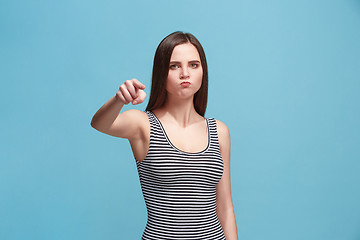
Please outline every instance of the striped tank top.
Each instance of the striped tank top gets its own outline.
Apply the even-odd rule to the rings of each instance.
[[[185,152],[175,147],[169,139],[159,119],[150,111],[146,111],[150,122],[150,141],[149,150],[144,160],[140,162],[136,160],[137,168],[142,191],[147,209],[147,222],[141,240],[224,240],[225,236],[216,213],[216,186],[222,176],[224,167],[219,147],[216,123],[216,120],[212,118],[206,118],[208,133],[208,144],[206,148],[200,152],[194,153]]]

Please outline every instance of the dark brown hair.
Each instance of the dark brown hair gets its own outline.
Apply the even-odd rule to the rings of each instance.
[[[195,109],[200,115],[204,116],[206,109],[207,105],[208,85],[208,75],[207,64],[205,54],[203,49],[199,41],[191,34],[178,31],[169,35],[162,40],[156,50],[154,59],[152,77],[151,91],[149,101],[146,110],[153,110],[157,108],[162,107],[165,103],[167,95],[166,86],[166,81],[168,76],[169,66],[170,59],[174,48],[178,45],[186,43],[190,43],[195,46],[200,56],[200,59],[203,71],[202,84],[199,90],[195,93],[193,102]]]

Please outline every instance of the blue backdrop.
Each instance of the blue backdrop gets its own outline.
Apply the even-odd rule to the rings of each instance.
[[[95,1],[75,0],[53,1],[35,0],[31,1],[1,0],[0,5],[1,150],[0,173],[0,239],[9,240],[27,239],[56,240],[140,239],[146,223],[146,211],[134,159],[127,141],[100,133],[90,126],[91,117],[112,96],[126,79],[137,78],[147,86],[146,91],[149,95],[153,56],[160,41],[169,33],[179,30],[193,33],[202,43],[207,55],[209,70],[209,101],[206,116],[216,118],[226,123],[230,129],[232,142],[231,163],[232,193],[239,236],[243,240],[360,240],[360,106],[360,0],[315,0],[293,1],[282,0],[202,1]],[[145,109],[146,103],[135,107],[141,110]],[[129,104],[125,109],[134,108]]]

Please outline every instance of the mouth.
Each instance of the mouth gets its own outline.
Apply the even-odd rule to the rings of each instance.
[[[191,83],[187,81],[183,81],[183,83],[182,81],[180,85],[183,87],[188,87],[192,84]]]

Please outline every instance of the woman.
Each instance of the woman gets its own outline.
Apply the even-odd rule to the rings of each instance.
[[[232,202],[230,182],[230,137],[228,129],[225,124],[212,118],[204,118],[207,102],[208,75],[205,54],[199,41],[192,34],[180,32],[174,32],[162,40],[156,51],[154,60],[150,98],[145,112],[133,109],[125,111],[119,114],[123,106],[131,102],[133,105],[142,103],[145,99],[144,85],[136,79],[128,80],[122,84],[116,94],[97,111],[92,120],[91,126],[104,133],[129,140],[136,162],[140,181],[147,209],[148,218],[142,239],[215,239],[238,240],[235,216]]]

